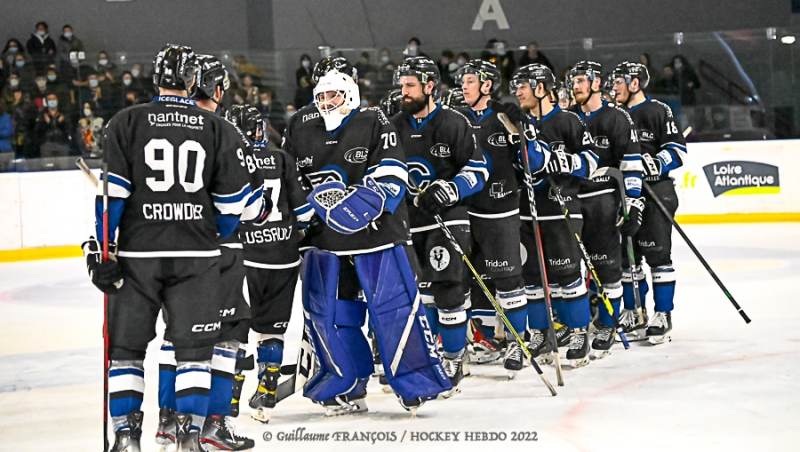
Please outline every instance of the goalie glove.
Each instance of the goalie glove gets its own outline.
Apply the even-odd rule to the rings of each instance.
[[[627,222],[623,219],[619,222],[620,232],[624,237],[632,237],[636,235],[642,223],[642,213],[644,209],[644,197],[640,198],[625,198],[625,202],[627,206],[628,214]]]
[[[82,249],[86,260],[88,272],[93,284],[104,293],[109,294],[114,294],[123,284],[123,279],[122,270],[116,258],[116,243],[112,242],[109,243],[109,253],[107,262],[102,262],[102,244],[93,237],[82,244]]]
[[[386,195],[372,177],[365,177],[363,184],[347,187],[341,182],[330,178],[315,188],[307,198],[310,204],[317,214],[329,227],[342,234],[352,234],[366,228],[382,214],[385,206]]]
[[[547,173],[555,175],[562,174],[571,174],[574,169],[573,155],[565,153],[564,151],[558,150],[554,151],[551,151],[549,160],[546,167]]]
[[[645,153],[646,154],[642,154],[642,159],[644,170],[643,172],[645,177],[660,176],[662,173],[662,161],[658,158],[654,158],[650,155]]]
[[[424,213],[431,216],[441,214],[446,208],[456,204],[459,200],[458,188],[454,182],[441,180],[434,180],[426,190],[415,199],[415,205]]]

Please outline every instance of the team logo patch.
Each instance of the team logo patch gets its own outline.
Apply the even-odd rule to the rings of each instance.
[[[348,150],[344,155],[345,160],[351,163],[357,164],[366,162],[368,157],[369,150],[364,147],[359,147],[352,149]]]
[[[645,129],[638,129],[637,133],[641,141],[649,142],[654,140],[655,139],[654,134],[653,132]]]
[[[301,168],[305,167],[309,167],[313,165],[313,157],[307,157],[305,158],[297,161],[296,164],[298,170]]]
[[[305,122],[312,119],[317,118],[320,116],[319,112],[313,112],[315,113],[305,114],[302,117],[302,122]]]
[[[490,145],[500,147],[504,147],[508,145],[506,137],[503,133],[499,132],[489,136],[487,140]]]
[[[606,136],[598,136],[594,138],[595,145],[599,148],[606,149],[610,147],[610,141],[608,137]]]
[[[430,252],[429,260],[433,268],[437,271],[441,271],[445,269],[449,265],[450,261],[450,255],[449,251],[445,248],[440,246],[435,246]]]
[[[435,157],[444,158],[450,157],[451,153],[449,145],[442,143],[437,143],[430,149],[430,153]]]

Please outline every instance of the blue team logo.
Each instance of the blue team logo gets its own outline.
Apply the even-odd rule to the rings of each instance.
[[[412,192],[423,191],[429,186],[431,182],[435,180],[435,172],[430,164],[422,158],[416,157],[412,157],[408,159],[409,177],[408,182],[410,187],[412,188]]]
[[[348,150],[344,155],[344,159],[349,162],[356,164],[364,163],[368,160],[369,149],[362,147],[358,147],[353,149]]]
[[[317,172],[308,173],[307,176],[313,187],[316,187],[330,178],[332,178],[345,184],[345,185],[349,185],[347,177],[343,170],[339,167],[335,165],[327,165]]]
[[[487,141],[490,145],[498,147],[504,147],[508,145],[508,143],[505,134],[501,132],[498,132],[488,137]]]
[[[451,153],[449,145],[442,143],[436,143],[430,150],[430,152],[433,156],[441,158],[447,158],[451,156]]]
[[[610,141],[608,137],[606,136],[598,136],[594,138],[595,145],[599,148],[603,149],[607,149],[610,148]]]

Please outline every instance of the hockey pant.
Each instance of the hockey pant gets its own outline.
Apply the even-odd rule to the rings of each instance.
[[[387,380],[395,392],[402,398],[408,400],[416,398],[430,399],[451,388],[436,351],[436,345],[425,315],[417,289],[415,279],[403,247],[397,246],[390,249],[354,257],[355,273],[367,299],[366,305],[354,297],[349,300],[339,298],[340,257],[322,250],[314,249],[306,251],[303,266],[303,302],[306,323],[319,360],[320,369],[304,386],[304,395],[316,402],[323,402],[338,395],[347,394],[365,383],[373,370],[371,349],[361,330],[368,308],[384,362]]]

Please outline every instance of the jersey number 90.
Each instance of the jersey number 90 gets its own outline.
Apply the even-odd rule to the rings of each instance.
[[[167,139],[151,139],[144,148],[145,154],[145,162],[152,170],[162,173],[156,177],[146,177],[146,184],[153,192],[166,192],[175,184],[175,148]],[[195,193],[205,185],[202,177],[205,162],[206,152],[199,142],[192,140],[187,140],[178,147],[177,164],[179,183],[187,193]]]

